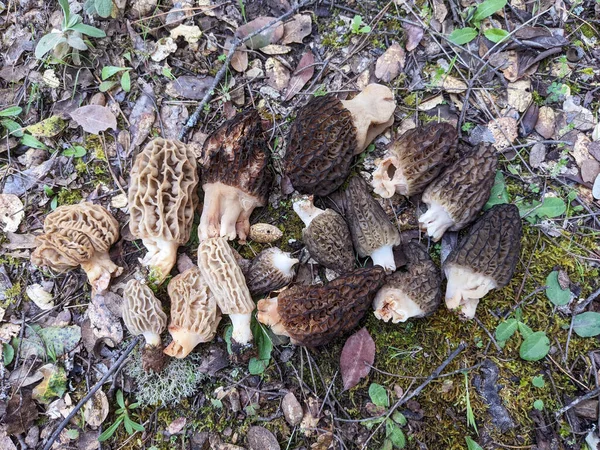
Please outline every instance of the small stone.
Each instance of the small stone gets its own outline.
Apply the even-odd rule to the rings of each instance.
[[[284,396],[281,407],[283,411],[285,418],[289,425],[294,426],[300,424],[304,415],[303,410],[301,405],[293,393],[289,392]]]
[[[584,182],[588,183],[592,183],[597,177],[600,172],[600,163],[594,159],[589,159],[584,161],[580,167],[581,171],[581,176]]]
[[[547,150],[545,145],[538,142],[532,148],[530,152],[529,158],[529,162],[532,168],[539,168],[544,161],[545,161]]]
[[[34,426],[29,429],[29,430],[25,439],[25,443],[30,447],[32,448],[36,448],[39,442],[39,440],[40,430],[38,426]]]
[[[89,104],[91,105],[106,106],[106,98],[104,94],[100,92],[98,92],[91,97]]]
[[[253,426],[248,430],[247,439],[250,450],[280,450],[280,446],[275,436],[270,431],[263,427],[257,426]]]
[[[550,139],[554,135],[556,118],[555,119],[555,114],[553,109],[547,106],[542,106],[539,110],[538,120],[535,126],[535,130],[543,137],[546,139]]]

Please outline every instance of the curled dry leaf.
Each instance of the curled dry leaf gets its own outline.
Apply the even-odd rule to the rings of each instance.
[[[273,88],[280,92],[289,84],[290,78],[290,74],[288,69],[278,60],[274,58],[269,58],[265,63],[265,69],[267,77],[267,84]]]
[[[88,105],[76,109],[70,113],[71,118],[87,132],[93,134],[97,134],[110,128],[117,130],[117,123],[115,115],[106,106],[92,105]]]
[[[83,410],[85,421],[87,425],[94,429],[98,428],[105,420],[109,412],[109,404],[106,395],[102,390],[98,390],[89,401],[85,403]]]
[[[246,71],[248,67],[248,58],[247,47],[243,44],[238,47],[234,53],[230,62],[231,65],[234,70],[241,73]],[[224,47],[227,52],[230,50],[233,41],[233,37],[228,37],[225,42]]]
[[[40,309],[44,310],[48,310],[52,309],[54,305],[53,301],[53,297],[51,293],[46,291],[41,285],[36,283],[28,286],[26,290],[27,297],[37,305]]]
[[[397,43],[394,43],[387,49],[385,53],[378,58],[376,63],[375,76],[379,79],[385,82],[389,82],[396,78],[404,66],[405,60],[405,53],[401,46]]]
[[[509,83],[507,89],[507,101],[510,106],[516,109],[520,112],[524,112],[528,107],[532,100],[531,86],[531,82],[527,79],[523,79],[512,83]]]
[[[0,223],[3,232],[16,232],[25,215],[24,210],[24,206],[19,197],[13,194],[0,194]]]
[[[312,25],[311,16],[308,14],[297,14],[289,21],[284,24],[284,35],[281,44],[299,43],[312,32]]]
[[[181,76],[174,81],[169,83],[166,88],[167,92],[175,96],[195,100],[201,100],[204,96],[214,81],[214,77],[207,76],[202,78],[193,76]]]
[[[498,150],[503,150],[511,146],[514,141],[517,137],[517,123],[515,119],[511,117],[503,117],[491,120],[487,126],[492,135],[494,140],[493,145]]]
[[[276,23],[252,38],[246,41],[246,46],[255,50],[271,44],[277,43],[283,37],[284,31],[284,26],[279,22]],[[277,19],[273,17],[261,16],[237,28],[236,35],[241,39],[243,39]]]
[[[556,119],[556,115],[554,111],[551,107],[547,106],[542,106],[539,110],[538,119],[535,125],[535,129],[540,135],[546,139],[550,139],[554,135],[555,129]]]
[[[185,426],[187,421],[185,417],[179,417],[171,422],[167,428],[167,430],[166,430],[169,435],[173,435],[177,434],[181,432]]]
[[[194,44],[197,43],[202,35],[202,31],[200,29],[197,25],[192,26],[183,24],[176,27],[170,31],[171,38],[176,39],[181,36],[184,40],[190,44]]]
[[[406,47],[406,51],[410,52],[418,46],[422,39],[424,35],[424,30],[420,27],[406,23],[403,26],[407,38]]]
[[[308,48],[300,60],[297,67],[290,80],[286,96],[284,101],[290,100],[292,98],[299,92],[312,77],[314,74],[314,55],[310,49]]]
[[[374,362],[375,354],[375,343],[366,328],[363,328],[348,338],[343,348],[340,359],[340,367],[343,383],[344,390],[348,390],[357,385],[360,380],[368,375]]]

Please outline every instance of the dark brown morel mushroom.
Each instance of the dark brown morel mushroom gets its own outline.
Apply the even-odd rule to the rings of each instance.
[[[352,178],[346,190],[335,194],[332,198],[335,203],[340,206],[349,226],[355,249],[360,257],[371,257],[374,265],[380,265],[390,273],[396,270],[393,253],[393,247],[400,244],[400,237],[397,227],[392,224],[380,204],[372,197],[367,182],[359,176]]]
[[[390,144],[384,159],[380,161],[373,175],[372,183],[375,193],[384,198],[390,198],[396,193],[406,196],[411,196],[422,192],[454,158],[458,142],[458,137],[456,129],[448,123],[430,123],[422,127],[412,129],[403,134],[401,138]]]
[[[434,241],[439,241],[446,230],[455,231],[460,230],[472,222],[488,200],[494,182],[498,160],[495,149],[491,145],[484,144],[470,150],[448,167],[425,191],[422,198],[424,203],[428,204],[428,210],[418,218],[420,225]]]
[[[284,171],[294,188],[302,193],[323,196],[330,194],[342,185],[349,174],[353,158],[364,150],[376,136],[380,134],[393,123],[393,115],[396,105],[392,91],[387,87],[377,84],[370,84],[359,94],[351,100],[343,101],[332,95],[312,98],[305,106],[300,109],[291,127],[284,162]]]
[[[324,286],[294,286],[281,292],[277,298],[259,300],[257,319],[262,323],[271,327],[275,334],[289,336],[293,343],[310,347],[314,347],[326,344],[336,337],[354,329],[371,304],[372,298],[384,282],[385,272],[381,267],[359,269],[342,275]]]
[[[306,225],[302,232],[303,241],[312,258],[322,265],[338,273],[344,273],[352,270],[355,264],[355,260],[350,232],[347,224],[343,217],[332,209],[323,210],[313,205],[313,196],[303,196],[293,202],[293,209]]]
[[[480,299],[492,289],[504,287],[509,283],[513,275],[520,253],[520,244],[522,232],[518,208],[510,204],[495,205],[483,215],[470,229],[468,235],[463,238],[456,249],[450,253],[443,266],[443,270],[447,279],[447,285],[445,298],[446,306],[451,310],[461,309],[461,316],[468,319],[473,318]]]
[[[403,322],[412,317],[416,318],[426,316],[434,312],[439,306],[441,299],[441,273],[421,244],[414,242],[410,242],[402,247],[402,249],[408,261],[406,267],[395,272],[387,277],[385,284],[377,294],[373,302],[374,314],[377,318],[386,322],[390,320],[394,323]]]
[[[284,252],[276,246],[262,251],[253,259],[245,275],[248,288],[250,292],[253,296],[266,294],[284,287],[292,281],[296,272],[295,267],[299,260],[291,257],[290,253]]]
[[[261,124],[261,118],[256,110],[248,110],[225,122],[205,141],[201,159],[201,176],[204,193],[204,203],[198,232],[200,241],[215,237],[223,237],[229,240],[239,238],[240,243],[244,243],[250,229],[249,217],[255,208],[266,204],[272,176],[268,169],[269,155]]]

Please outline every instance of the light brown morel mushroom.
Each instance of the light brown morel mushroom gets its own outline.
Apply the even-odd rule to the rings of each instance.
[[[335,211],[331,209],[322,210],[314,205],[312,196],[302,196],[294,201],[293,209],[305,224],[302,234],[303,241],[312,258],[320,264],[338,273],[350,272],[354,267],[355,263],[351,234],[347,224],[343,217]]]
[[[141,262],[150,268],[158,283],[162,282],[169,274],[176,261],[178,247],[189,240],[194,214],[198,201],[197,191],[198,177],[195,155],[190,148],[178,141],[157,138],[148,143],[142,152],[137,156],[132,170],[128,193],[130,214],[129,228],[134,237],[141,239],[148,252]]]
[[[240,243],[244,243],[250,231],[249,218],[255,208],[266,204],[272,176],[268,168],[269,152],[261,124],[261,118],[256,110],[248,110],[227,121],[208,137],[204,144],[201,161],[202,180],[204,193],[204,203],[198,232],[201,242],[207,238],[220,237],[232,240],[238,236]]]
[[[165,349],[164,353],[170,356],[178,358],[184,358],[200,343],[210,342],[215,336],[221,317],[215,298],[204,279],[198,267],[194,266],[175,277],[169,282],[168,293],[171,300],[171,321],[168,328],[173,340]]]
[[[142,351],[142,366],[145,371],[152,370],[158,373],[162,370],[166,362],[163,352],[160,335],[165,330],[167,323],[167,315],[163,312],[161,304],[152,291],[148,286],[139,282],[138,280],[132,279],[127,284],[123,292],[123,298],[122,317],[127,328],[132,335],[143,335],[145,340],[145,345]]]
[[[519,258],[522,230],[518,208],[510,204],[495,205],[483,215],[472,227],[456,248],[450,253],[443,265],[443,270],[447,279],[447,285],[445,298],[446,306],[452,311],[460,308],[462,317],[469,319],[473,318],[480,299],[484,297],[491,289],[498,289],[507,285],[511,280]]]
[[[384,285],[375,297],[373,304],[374,313],[375,317],[386,322],[391,321],[395,323],[404,322],[410,318],[417,318],[426,316],[432,313],[439,307],[441,300],[441,273],[421,244],[414,242],[410,242],[402,247],[403,252],[408,261],[406,267],[400,269],[388,276]]]
[[[393,123],[393,116],[396,105],[392,91],[383,85],[371,84],[351,100],[343,101],[332,95],[312,98],[305,106],[300,109],[291,127],[284,162],[284,171],[294,188],[302,193],[323,196],[330,194],[342,185],[349,174],[353,158],[365,150],[374,139]]]
[[[280,289],[288,285],[294,278],[296,271],[295,267],[299,262],[299,260],[291,257],[290,253],[284,252],[276,246],[268,249],[261,251],[252,261],[246,275],[247,285],[252,296],[262,295]]]
[[[367,184],[365,180],[358,175],[350,180],[347,190],[335,194],[332,198],[341,208],[349,226],[355,249],[360,257],[371,257],[374,265],[380,265],[389,272],[395,271],[396,267],[393,254],[393,247],[399,245],[401,241],[397,227],[392,224],[380,204],[372,197]]]
[[[112,262],[108,253],[111,245],[116,242],[119,236],[119,224],[104,207],[87,202],[74,205],[61,206],[47,216],[44,222],[44,233],[36,238],[38,246],[32,254],[31,261],[35,266],[46,266],[59,272],[67,271],[80,265],[84,270],[93,289],[97,293],[101,293],[107,289],[112,277],[120,276],[123,269]]]
[[[202,241],[198,249],[198,264],[201,272],[215,298],[222,313],[229,316],[233,325],[232,336],[232,348],[235,355],[240,355],[252,347],[253,338],[250,326],[252,313],[255,308],[243,274],[237,262],[233,251],[224,238],[211,238]]]
[[[360,269],[344,274],[324,286],[296,286],[283,290],[277,298],[263,299],[258,302],[258,321],[271,327],[275,334],[289,336],[293,343],[310,347],[314,347],[326,344],[335,338],[355,328],[370,306],[374,295],[384,282],[385,272],[380,266]]]
[[[483,144],[463,154],[450,166],[431,184],[426,189],[422,198],[428,207],[427,211],[419,217],[420,225],[434,241],[439,241],[447,230],[458,231],[462,229],[474,220],[489,198],[496,174],[497,160],[496,152],[493,146],[487,144]]]
[[[410,130],[403,134],[400,139],[391,143],[383,160],[379,161],[373,175],[372,183],[375,193],[384,198],[390,198],[396,193],[406,196],[411,196],[422,192],[454,158],[458,142],[458,135],[456,129],[448,123],[430,123],[430,124]]]

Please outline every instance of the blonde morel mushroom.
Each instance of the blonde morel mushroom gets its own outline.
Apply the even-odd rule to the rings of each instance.
[[[44,233],[36,238],[38,246],[32,254],[31,261],[35,266],[46,266],[59,272],[63,272],[79,266],[83,268],[95,293],[102,293],[107,289],[112,277],[120,276],[123,269],[112,262],[108,253],[111,245],[116,242],[119,236],[119,228],[118,223],[108,211],[101,206],[86,202],[74,205],[61,206],[47,216],[44,222]]]
[[[138,280],[132,279],[126,284],[123,294],[123,298],[122,317],[127,328],[132,335],[143,335],[145,340],[145,346],[142,352],[142,366],[145,371],[152,370],[159,373],[163,368],[166,362],[163,352],[160,335],[165,330],[167,322],[167,315],[163,312],[161,304],[152,291],[148,286],[139,282]]]
[[[355,176],[350,181],[347,189],[332,196],[334,201],[340,206],[348,223],[355,249],[360,257],[371,257],[374,265],[380,265],[389,272],[395,271],[396,267],[393,254],[393,247],[399,245],[401,241],[397,227],[391,223],[382,207],[371,195],[366,181],[359,176]]]
[[[198,344],[212,341],[216,333],[218,325],[221,319],[221,313],[218,308],[215,297],[210,290],[198,267],[194,266],[174,277],[168,284],[168,293],[171,300],[171,321],[168,328],[173,340],[163,352],[167,355],[181,359],[187,356]]]
[[[447,279],[447,285],[445,298],[446,306],[451,310],[459,309],[462,317],[471,320],[475,315],[476,308],[480,300],[492,289],[498,289],[507,285],[512,278],[520,253],[520,242],[522,233],[521,224],[518,208],[510,204],[495,205],[483,215],[472,227],[456,248],[449,255],[443,264],[443,270]]]
[[[350,271],[354,268],[355,262],[352,241],[349,228],[343,217],[332,209],[321,210],[314,205],[312,196],[303,196],[293,202],[293,209],[305,224],[302,234],[303,241],[311,256],[320,264],[338,273],[344,273]]]
[[[340,187],[349,175],[353,158],[365,150],[374,139],[393,123],[396,104],[393,93],[387,87],[377,84],[370,84],[364,90],[351,100],[343,101],[332,95],[312,98],[305,106],[300,109],[291,127],[284,162],[284,171],[294,188],[302,193],[323,196],[328,195]]]
[[[391,143],[383,160],[378,162],[377,168],[373,174],[373,182],[374,192],[383,198],[390,198],[396,193],[406,196],[411,196],[422,192],[454,158],[458,142],[458,135],[456,129],[448,123],[430,123],[430,124],[410,130],[403,134],[401,138]]]
[[[385,284],[376,295],[373,304],[374,313],[375,317],[386,322],[391,321],[395,323],[404,322],[410,318],[417,318],[426,316],[434,312],[439,306],[441,299],[441,273],[421,244],[415,242],[410,242],[401,247],[408,261],[407,265],[387,277]]]
[[[197,191],[198,177],[195,156],[190,148],[178,141],[157,138],[151,141],[137,157],[132,170],[128,193],[130,214],[129,228],[133,236],[142,240],[148,252],[141,262],[153,272],[158,283],[162,283],[169,274],[176,261],[178,247],[189,240],[194,214],[198,201]]]
[[[314,347],[327,344],[336,337],[344,334],[355,328],[370,306],[374,295],[384,282],[385,272],[380,266],[360,269],[344,274],[324,286],[296,286],[283,290],[277,298],[259,300],[257,319],[262,323],[271,327],[275,334],[289,336],[294,343],[310,347]]]
[[[229,316],[233,326],[232,337],[232,348],[235,356],[245,353],[251,347],[253,338],[250,326],[252,314],[255,306],[252,300],[243,274],[237,262],[233,251],[224,238],[212,238],[202,241],[198,249],[198,264],[203,277],[211,290],[222,313]]]
[[[489,198],[495,177],[497,165],[497,156],[493,145],[483,144],[461,156],[438,177],[424,192],[422,199],[428,206],[428,210],[418,218],[420,225],[434,241],[439,241],[447,230],[458,231],[462,229],[474,220]]]
[[[276,247],[273,247],[262,251],[253,259],[247,272],[246,277],[247,285],[250,292],[253,296],[266,294],[273,291],[280,289],[288,285],[294,278],[296,271],[295,267],[299,262],[297,258],[292,258],[290,254]]]
[[[249,218],[255,208],[266,204],[269,187],[273,177],[268,169],[269,153],[262,128],[260,116],[256,110],[248,110],[225,122],[205,141],[201,159],[201,167],[204,196],[204,203],[198,232],[200,241],[210,238],[221,237],[232,240],[238,236],[240,243],[244,243],[250,231]]]

